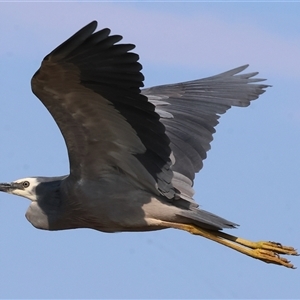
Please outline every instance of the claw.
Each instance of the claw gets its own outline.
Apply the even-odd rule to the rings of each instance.
[[[296,250],[292,247],[287,246],[283,246],[282,244],[275,242],[271,242],[259,241],[261,242],[257,242],[257,248],[261,249],[270,250],[278,254],[295,255],[299,255]]]
[[[278,253],[276,253],[272,251],[261,249],[253,249],[253,257],[254,257],[267,263],[271,263],[281,265],[290,268],[295,269],[295,267],[290,262],[290,261],[285,258],[279,256]]]

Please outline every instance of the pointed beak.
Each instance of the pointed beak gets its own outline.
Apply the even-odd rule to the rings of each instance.
[[[22,183],[12,182],[10,183],[0,183],[0,192],[13,193],[14,190],[23,189],[24,189],[22,185]]]
[[[11,182],[13,183],[0,183],[0,192],[11,193],[12,191],[20,188],[20,184],[15,182]]]
[[[8,192],[12,190],[14,188],[12,184],[10,183],[0,183],[0,191],[3,192]]]

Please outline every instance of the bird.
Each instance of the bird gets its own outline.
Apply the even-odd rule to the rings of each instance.
[[[222,230],[237,228],[237,224],[200,208],[194,199],[193,183],[195,176],[202,168],[220,116],[233,106],[246,107],[270,86],[261,83],[264,79],[256,78],[258,72],[242,73],[249,65],[245,65],[211,77],[190,81],[144,88],[144,78],[138,54],[132,52],[136,45],[121,43],[122,35],[112,35],[108,28],[97,31],[97,21],[92,21],[74,34],[45,57],[31,81],[32,90],[52,116],[60,130],[66,144],[69,161],[69,174],[55,177],[28,177],[8,183],[0,183],[0,191],[24,197],[31,201],[25,216],[35,228],[47,230],[59,230],[85,228],[106,232],[135,232],[161,230],[170,228],[182,230],[214,241],[263,262],[294,268],[293,264],[281,255],[298,255],[294,248],[274,242],[264,241],[254,242],[226,233]]]

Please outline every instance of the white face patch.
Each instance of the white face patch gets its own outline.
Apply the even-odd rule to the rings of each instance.
[[[19,179],[13,182],[12,183],[12,184],[16,183],[19,184],[20,188],[13,189],[11,192],[12,194],[20,196],[27,198],[32,201],[37,201],[36,192],[35,193],[36,186],[42,181],[40,181],[36,178],[34,178],[30,177],[32,178],[27,178]]]

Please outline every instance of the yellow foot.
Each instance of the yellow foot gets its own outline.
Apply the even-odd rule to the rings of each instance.
[[[252,249],[258,249],[269,250],[269,252],[273,252],[277,254],[294,255],[298,255],[297,251],[292,247],[286,246],[284,246],[280,243],[268,241],[264,241],[254,242],[241,238],[237,237],[221,232],[217,234],[224,239],[231,241]]]
[[[223,232],[204,229],[193,225],[179,223],[167,222],[162,222],[162,225],[166,227],[179,229],[187,231],[193,234],[202,236],[226,246],[251,257],[264,261],[266,263],[271,263],[284,266],[290,268],[295,268],[287,259],[279,256],[279,254],[290,255],[299,255],[296,250],[292,247],[284,246],[279,243],[271,242],[264,241],[254,242],[248,240],[233,236]]]
[[[283,246],[282,244],[276,242],[266,241],[252,242],[244,239],[238,238],[236,238],[235,242],[236,242],[247,247],[254,249],[263,249],[272,251],[279,254],[294,255],[298,255],[296,250],[292,247],[287,246]]]
[[[295,269],[295,267],[290,262],[290,261],[285,258],[279,256],[276,252],[268,250],[258,249],[251,249],[249,252],[249,254],[245,253],[245,254],[257,259],[264,261],[266,263],[270,263],[284,266],[290,268]]]

